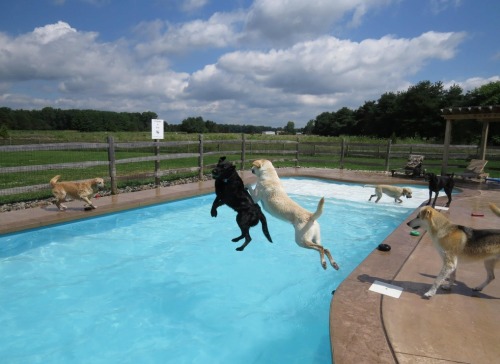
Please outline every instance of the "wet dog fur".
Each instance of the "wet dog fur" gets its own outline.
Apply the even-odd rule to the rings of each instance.
[[[432,205],[432,207],[435,207],[436,201],[438,197],[439,192],[443,189],[448,198],[448,201],[445,206],[449,207],[452,201],[452,193],[455,183],[453,178],[453,174],[450,176],[438,176],[433,173],[426,173],[424,176],[425,180],[428,181],[429,195],[429,200],[427,205],[430,205],[432,198],[432,194],[434,191],[435,195]]]
[[[451,223],[446,216],[428,205],[421,208],[416,218],[408,222],[407,225],[413,228],[423,227],[430,235],[434,245],[441,256],[443,263],[442,269],[431,287],[424,295],[425,298],[429,298],[435,295],[436,291],[441,287],[448,290],[454,284],[458,261],[464,261],[483,260],[487,275],[485,281],[473,290],[480,291],[490,283],[495,277],[494,272],[495,264],[500,258],[500,229],[476,229]],[[490,206],[494,212],[496,211]],[[447,280],[449,281],[443,285]]]
[[[407,198],[412,198],[412,192],[411,188],[407,187],[401,187],[390,185],[375,185],[375,194],[370,195],[369,201],[371,201],[373,197],[377,196],[376,203],[380,200],[383,194],[385,194],[390,197],[394,198],[394,201],[398,203],[402,203],[401,197],[403,196]]]
[[[216,196],[211,209],[211,217],[217,217],[217,208],[225,204],[237,212],[236,221],[241,231],[241,235],[233,239],[233,243],[245,238],[244,243],[239,247],[235,249],[242,252],[252,239],[249,232],[250,228],[261,222],[263,232],[267,239],[272,243],[271,237],[269,233],[266,218],[258,204],[254,202],[248,191],[245,189],[244,184],[241,178],[238,174],[234,165],[226,160],[226,157],[221,157],[218,162],[217,166],[212,170],[212,176],[215,180],[215,190]]]
[[[325,270],[327,266],[324,256],[327,256],[333,268],[338,271],[339,267],[333,258],[329,250],[325,248],[321,245],[320,226],[317,220],[322,214],[324,203],[324,198],[320,199],[317,209],[313,214],[299,205],[288,196],[272,163],[269,160],[261,159],[253,162],[252,167],[252,173],[257,176],[257,182],[254,190],[251,186],[247,186],[255,202],[261,202],[264,210],[279,219],[292,223],[295,230],[295,242],[301,247],[318,251],[320,255],[320,263]]]
[[[56,199],[55,203],[59,210],[66,210],[67,207],[63,204],[68,196],[74,199],[83,200],[86,204],[84,209],[95,209],[96,207],[90,200],[94,192],[93,188],[102,189],[104,188],[104,180],[101,178],[97,178],[76,182],[70,181],[58,182],[60,175],[56,175],[49,181],[52,188],[52,193]]]

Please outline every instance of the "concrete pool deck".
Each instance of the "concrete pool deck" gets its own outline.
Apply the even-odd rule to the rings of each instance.
[[[332,298],[329,321],[332,358],[336,364],[371,363],[499,363],[500,352],[500,283],[496,279],[481,292],[473,292],[471,288],[484,280],[486,274],[482,263],[460,264],[457,271],[457,283],[450,292],[440,291],[430,300],[422,299],[422,294],[427,291],[441,267],[440,259],[427,234],[411,236],[405,222],[414,217],[415,212],[383,241],[392,247],[391,252],[381,252],[376,249],[340,284]],[[113,212],[204,194],[214,193],[214,182],[206,181],[121,194],[94,199],[97,210],[83,211],[83,203],[79,201],[67,202],[68,210],[61,212],[53,205],[37,208],[0,213],[0,234],[4,234],[64,222],[91,217]],[[500,184],[456,184],[462,192],[455,196],[447,214],[453,222],[477,228],[500,228],[500,220],[488,208],[489,201],[500,205]],[[329,169],[303,168],[278,168],[279,176],[324,178],[339,181],[372,184],[426,184],[421,180],[417,181],[404,178],[391,177],[390,174]],[[404,289],[399,299],[373,292],[368,289],[375,280],[393,284]],[[247,184],[254,182],[255,178],[248,170],[241,174]],[[444,205],[445,198],[439,197],[437,205]],[[479,212],[485,215],[478,217],[472,216],[471,212]]]

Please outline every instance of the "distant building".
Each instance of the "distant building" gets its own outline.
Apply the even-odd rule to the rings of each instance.
[[[262,134],[265,135],[276,135],[276,132],[274,131],[263,131]]]

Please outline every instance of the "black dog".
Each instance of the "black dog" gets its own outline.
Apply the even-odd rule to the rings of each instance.
[[[249,232],[250,228],[257,225],[260,220],[263,232],[267,239],[273,243],[268,230],[266,218],[259,205],[255,203],[246,189],[242,180],[238,174],[234,165],[227,161],[225,161],[226,157],[221,157],[218,162],[217,166],[212,171],[212,176],[215,180],[215,188],[216,196],[211,209],[211,217],[217,217],[217,207],[226,204],[237,212],[236,221],[241,230],[241,235],[231,240],[235,242],[245,238],[245,243],[236,249],[238,251],[243,251],[246,246],[250,243],[251,239]]]
[[[455,183],[453,178],[454,174],[450,176],[438,176],[433,173],[425,173],[425,180],[429,182],[429,202],[425,205],[430,205],[432,197],[432,193],[435,192],[435,197],[431,207],[435,208],[436,201],[440,190],[443,188],[448,198],[448,202],[446,203],[446,207],[449,207],[452,201],[452,193]]]

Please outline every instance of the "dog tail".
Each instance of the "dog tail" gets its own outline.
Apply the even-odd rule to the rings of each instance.
[[[311,218],[313,220],[318,220],[321,215],[323,211],[324,201],[324,197],[322,197],[318,204],[317,210],[314,213]]]
[[[272,243],[272,239],[268,230],[267,221],[266,217],[265,216],[260,209],[260,205],[259,208],[260,212],[259,217],[259,219],[261,223],[263,232],[266,237],[268,240],[268,241]]]
[[[496,215],[500,217],[500,209],[496,204],[492,203],[490,203],[489,206],[493,213]]]
[[[57,182],[60,177],[60,175],[57,175],[53,177],[50,181],[50,185],[53,187],[55,186]]]

